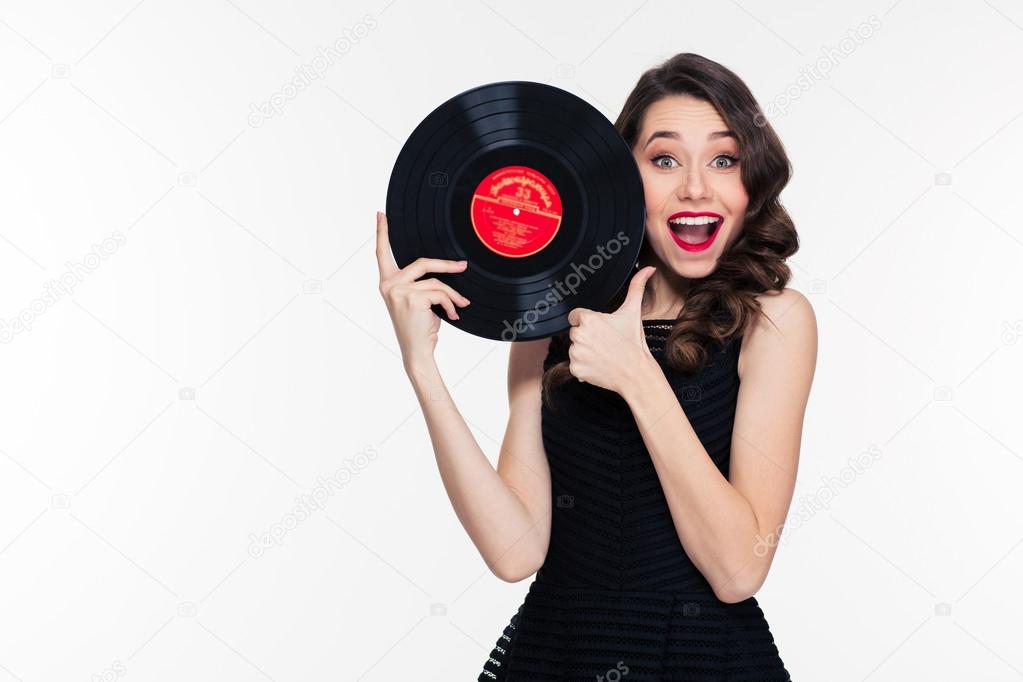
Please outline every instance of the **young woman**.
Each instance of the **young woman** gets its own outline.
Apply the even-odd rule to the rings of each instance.
[[[816,364],[816,318],[806,297],[785,286],[791,274],[784,260],[799,248],[795,227],[778,199],[792,172],[782,146],[745,84],[731,70],[696,54],[679,54],[641,76],[615,124],[640,167],[646,202],[646,234],[635,276],[605,313],[581,308],[571,310],[568,330],[548,339],[511,343],[508,370],[510,418],[495,471],[449,396],[433,357],[440,320],[430,306],[439,303],[451,318],[470,301],[426,273],[458,271],[465,263],[424,258],[398,270],[389,251],[386,216],[378,213],[377,246],[381,291],[391,315],[407,371],[423,409],[442,479],[457,515],[494,575],[512,583],[537,574],[477,680],[572,680],[790,680],[756,597],[772,563],[794,490],[804,414]]]

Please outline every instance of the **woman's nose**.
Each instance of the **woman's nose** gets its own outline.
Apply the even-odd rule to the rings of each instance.
[[[699,169],[690,169],[684,176],[677,190],[677,195],[680,200],[687,200],[704,199],[709,197],[709,188]]]

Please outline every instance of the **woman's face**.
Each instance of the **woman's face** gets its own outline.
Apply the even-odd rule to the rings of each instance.
[[[718,259],[739,236],[749,197],[741,180],[738,143],[713,105],[690,96],[677,95],[662,98],[647,108],[633,152],[642,175],[646,204],[646,234],[650,246],[660,261],[680,276],[688,278],[702,278],[713,272]]]

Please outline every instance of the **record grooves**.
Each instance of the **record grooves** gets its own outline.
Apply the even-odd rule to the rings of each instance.
[[[481,337],[509,341],[547,337],[568,327],[566,316],[575,306],[602,310],[632,275],[643,237],[645,214],[642,181],[630,150],[608,119],[585,101],[557,87],[526,81],[505,81],[472,88],[442,103],[416,127],[397,156],[388,185],[386,208],[392,252],[400,268],[422,256],[469,261],[462,273],[427,273],[468,297],[473,303],[459,310],[460,320],[450,320],[440,305],[433,308],[447,323]]]

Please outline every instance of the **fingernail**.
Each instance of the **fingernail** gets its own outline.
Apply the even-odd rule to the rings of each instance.
[[[383,215],[381,211],[377,211],[376,213],[376,217],[377,221],[380,221]]]

